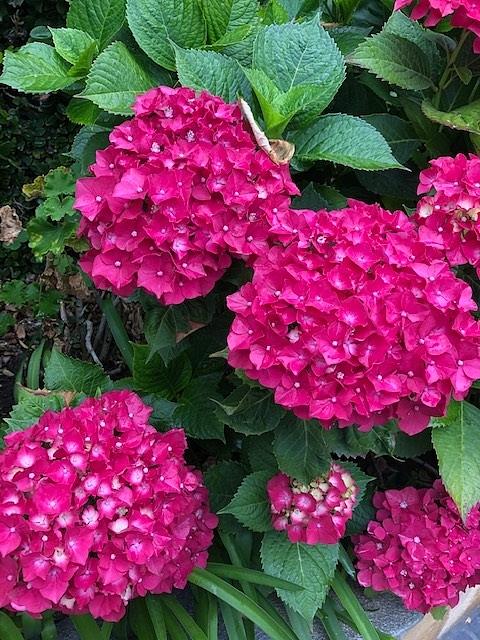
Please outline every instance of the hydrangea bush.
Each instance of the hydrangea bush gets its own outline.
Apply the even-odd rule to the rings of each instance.
[[[220,622],[230,640],[253,640],[256,626],[274,640],[305,640],[315,620],[336,640],[341,620],[368,640],[383,638],[359,605],[351,583],[398,595],[407,608],[440,616],[468,588],[480,584],[479,378],[480,174],[478,50],[480,16],[474,2],[343,1],[315,3],[280,0],[158,0],[71,0],[65,28],[34,31],[25,47],[5,52],[1,82],[16,90],[38,93],[64,91],[70,98],[65,115],[80,127],[70,153],[70,167],[40,181],[45,198],[27,227],[31,249],[59,270],[73,264],[99,310],[91,316],[110,332],[115,347],[101,363],[90,325],[86,352],[96,363],[72,358],[73,346],[42,341],[28,363],[26,380],[19,372],[18,401],[4,425],[4,446],[0,456],[0,607],[0,623],[13,640],[36,635],[51,639],[56,621],[69,615],[83,640],[191,638],[216,640]],[[271,607],[272,597],[283,600],[286,616]]]

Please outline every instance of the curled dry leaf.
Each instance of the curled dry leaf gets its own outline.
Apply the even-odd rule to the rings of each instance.
[[[284,140],[274,140],[270,141],[255,120],[251,108],[244,99],[240,98],[239,103],[240,108],[244,117],[249,124],[259,147],[268,154],[272,161],[278,164],[287,164],[294,155],[295,147],[292,143]]]
[[[53,391],[46,389],[30,389],[22,385],[19,385],[24,393],[34,396],[46,397],[51,396],[57,396],[63,399],[65,406],[70,406],[78,394],[73,391]]]
[[[12,244],[21,232],[22,230],[22,224],[15,210],[8,205],[0,207],[0,241],[7,245]]]

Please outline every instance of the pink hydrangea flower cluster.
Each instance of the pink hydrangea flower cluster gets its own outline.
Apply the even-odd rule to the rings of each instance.
[[[445,18],[449,17],[451,22],[452,26],[468,30],[475,34],[474,49],[475,53],[480,53],[480,5],[477,0],[396,0],[395,5],[395,9],[400,9],[415,4],[410,16],[416,20],[420,19],[425,17],[425,25],[430,27],[436,25]]]
[[[190,573],[196,566],[205,566],[217,518],[209,512],[207,490],[202,484],[201,474],[186,465],[183,456],[187,443],[182,429],[176,429],[162,435],[147,423],[151,410],[131,391],[108,392],[97,399],[86,399],[79,407],[46,412],[36,424],[26,430],[7,435],[0,460],[0,607],[36,615],[52,608],[70,614],[88,613],[112,622],[121,618],[130,599],[150,593],[170,592],[174,587],[183,588]]]
[[[376,591],[390,591],[401,597],[407,608],[425,613],[433,607],[458,604],[459,594],[467,588],[480,583],[480,510],[477,506],[470,512],[465,526],[455,505],[444,489],[441,481],[437,481],[432,488],[419,490],[412,487],[378,493],[374,497],[374,505],[377,509],[376,520],[369,522],[367,534],[354,537],[359,583]]]
[[[316,418],[327,428],[336,422],[341,426],[356,424],[365,430],[395,417],[403,431],[413,435],[427,427],[430,417],[444,415],[449,398],[463,399],[474,381],[480,377],[480,325],[469,313],[476,308],[470,288],[453,274],[445,260],[436,260],[437,252],[420,241],[415,225],[401,212],[390,213],[375,205],[350,200],[348,208],[337,211],[292,211],[280,221],[287,242],[290,227],[290,243],[285,247],[272,247],[266,255],[255,263],[253,280],[228,298],[228,306],[236,315],[228,337],[229,363],[265,386],[275,390],[275,402],[292,410],[301,418]]]
[[[130,295],[139,286],[166,304],[176,304],[188,299],[207,294],[231,263],[230,254],[247,257],[264,251],[267,245],[268,225],[278,212],[289,208],[291,194],[298,193],[286,165],[276,165],[265,152],[259,149],[237,106],[204,92],[197,96],[192,89],[159,87],[139,96],[134,105],[135,117],[114,128],[110,136],[110,146],[98,153],[91,169],[94,175],[77,181],[75,206],[82,214],[80,233],[88,239],[91,248],[80,260],[81,267],[93,280],[96,287],[111,290],[118,295]]]
[[[344,536],[347,522],[351,519],[358,492],[358,488],[350,473],[337,464],[332,464],[329,472],[325,476],[314,479],[307,485],[282,473],[276,475],[267,482],[267,491],[271,503],[272,523],[273,528],[278,531],[285,531],[291,543],[302,542],[310,545],[321,544],[334,544]]]
[[[416,214],[420,237],[424,243],[442,251],[451,265],[472,264],[480,275],[480,158],[472,154],[467,157],[463,153],[453,157],[440,157],[430,161],[430,167],[420,173],[419,194],[428,194],[419,201]]]

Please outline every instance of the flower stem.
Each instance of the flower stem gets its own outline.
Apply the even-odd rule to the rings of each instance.
[[[133,369],[133,349],[127,333],[118,311],[114,305],[111,297],[109,296],[99,300],[99,305],[106,319],[114,340],[119,350],[123,357],[126,364],[131,372]]]
[[[450,82],[451,72],[459,55],[464,44],[469,35],[469,31],[464,31],[461,36],[455,48],[452,52],[447,62],[447,64],[439,81],[437,94],[436,94],[434,102],[436,108],[439,108],[443,91]]]
[[[360,604],[356,596],[348,584],[343,574],[337,571],[331,583],[331,585],[340,602],[352,620],[364,640],[380,640],[378,633]]]

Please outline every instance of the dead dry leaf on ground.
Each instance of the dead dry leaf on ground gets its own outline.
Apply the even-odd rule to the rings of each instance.
[[[22,230],[22,224],[19,217],[14,209],[8,205],[0,207],[0,242],[7,244],[12,244],[21,232]]]

